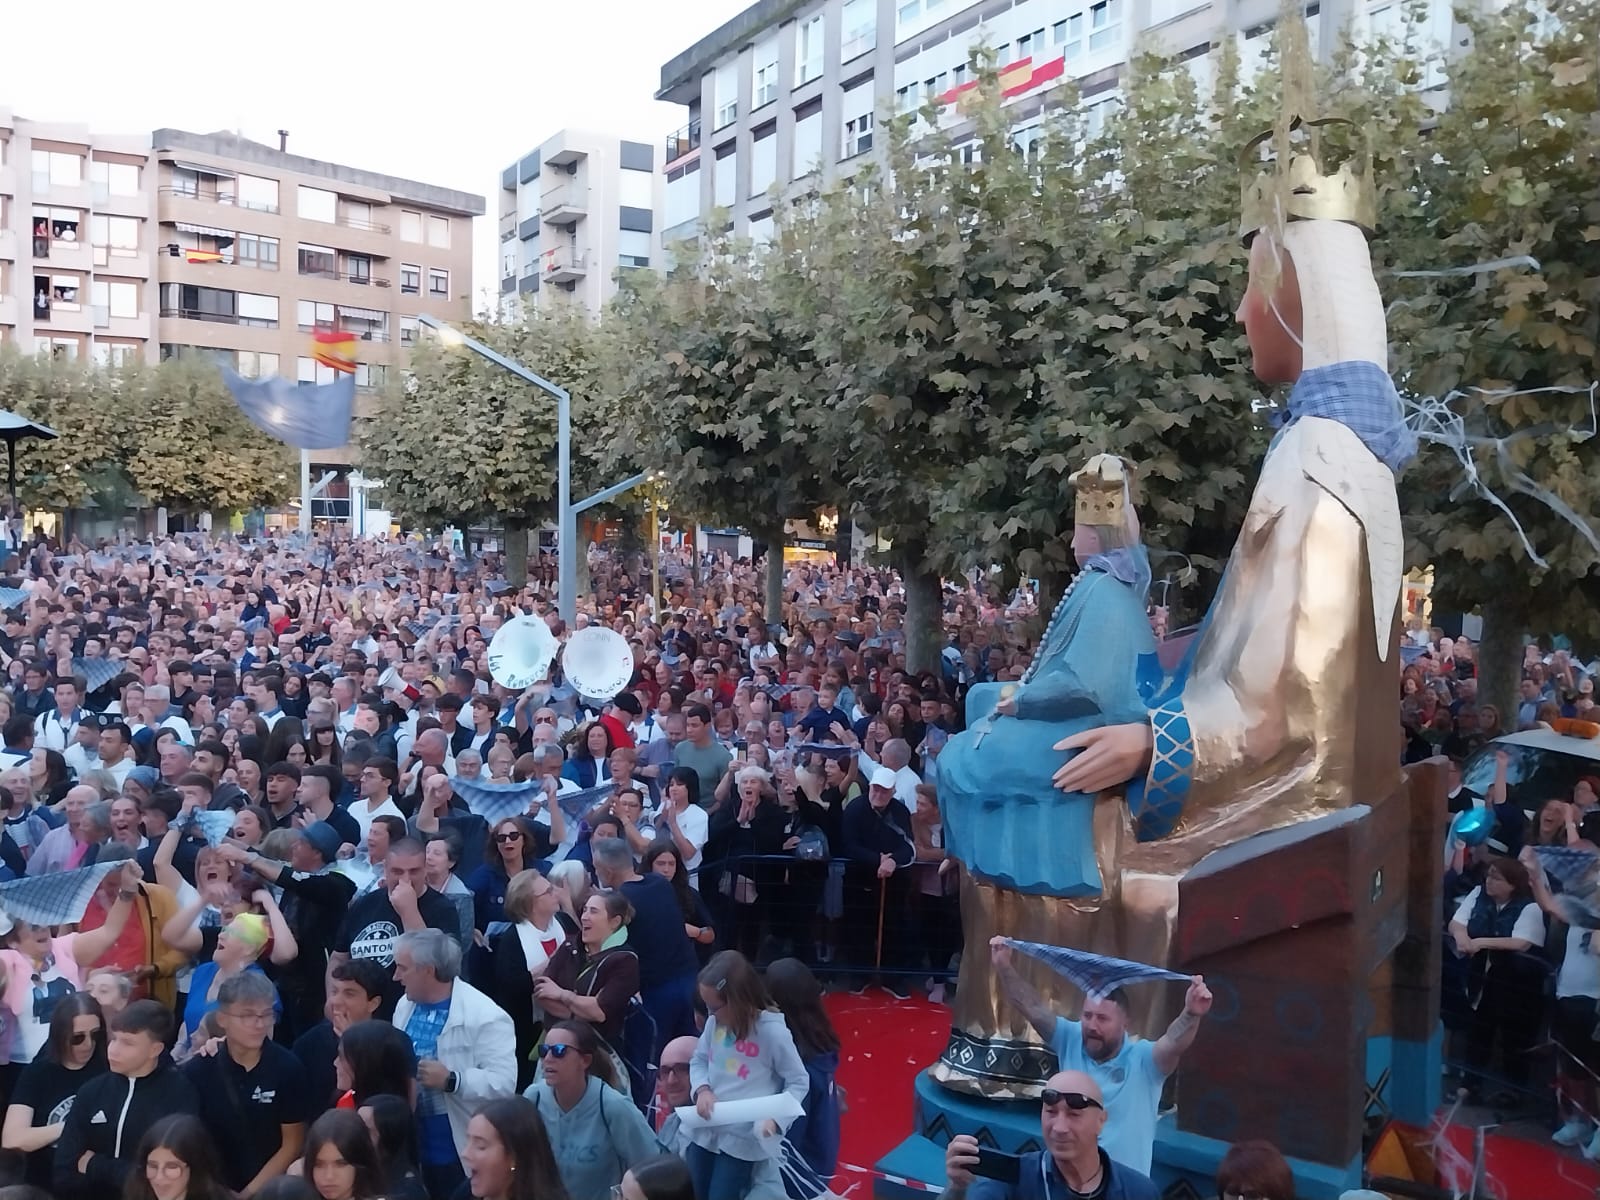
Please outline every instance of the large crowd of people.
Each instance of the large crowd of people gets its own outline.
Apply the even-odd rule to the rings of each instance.
[[[547,592],[554,566],[540,558],[520,590],[498,577],[495,556],[459,557],[448,544],[215,540],[198,536],[88,546],[37,539],[1,581],[0,840],[0,931],[0,1184],[39,1188],[0,1196],[369,1199],[823,1196],[839,1165],[838,1038],[822,1001],[829,986],[946,997],[960,952],[956,871],[943,852],[936,764],[974,682],[1020,678],[1041,624],[1031,595],[947,586],[940,670],[907,670],[904,589],[891,573],[800,564],[786,571],[782,612],[765,613],[760,567],[724,555],[668,556],[662,613],[623,560],[596,556],[575,625],[606,624],[633,647],[631,686],[602,704],[577,696],[561,677],[517,691],[493,680],[487,647],[508,618],[534,612],[567,636]],[[1140,1042],[1118,997],[1086,1006],[1082,1024],[1037,1018],[1063,1057],[1042,1104],[1041,1155],[1022,1163],[1046,1191],[971,1177],[977,1147],[956,1137],[946,1160],[952,1195],[1055,1195],[1052,1172],[1078,1194],[1145,1197],[1159,1092],[1210,1003],[1199,983],[1165,1038]],[[1600,783],[1540,811],[1526,831],[1513,817],[1501,768],[1494,838],[1457,865],[1451,935],[1462,956],[1464,1057],[1483,1066],[1498,1037],[1514,1065],[1531,1035],[1507,960],[1547,941],[1548,887],[1516,857],[1524,844],[1582,840]],[[1401,703],[1413,760],[1441,751],[1460,762],[1501,727],[1474,699],[1471,644],[1418,633]],[[1600,990],[1587,932],[1573,931],[1555,990],[1574,1065],[1564,1074],[1572,1128],[1591,1138],[1594,1001]],[[1548,669],[1533,656],[1525,724],[1592,710],[1590,678],[1559,654]],[[1270,1200],[1280,1171],[1270,1147],[1242,1148],[1234,1164]],[[1039,997],[1007,993],[1031,1021]]]

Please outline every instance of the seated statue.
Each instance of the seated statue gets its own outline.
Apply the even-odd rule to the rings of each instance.
[[[1115,893],[1118,881],[1117,851],[1126,822],[1120,794],[1064,793],[1051,785],[1060,757],[1051,749],[1062,739],[1095,727],[1143,718],[1163,682],[1144,601],[1151,573],[1129,492],[1129,467],[1113,455],[1098,455],[1070,478],[1078,493],[1072,546],[1082,569],[1060,601],[1020,684],[977,684],[967,696],[968,730],[952,738],[938,758],[937,781],[948,849],[965,866],[962,900],[965,947],[951,1043],[934,1073],[946,1085],[997,1097],[1027,1094],[1049,1076],[1048,1052],[1034,1038],[1023,1015],[1007,1005],[988,967],[988,939],[996,934],[1099,949],[1087,924],[1076,941],[1073,929]]]

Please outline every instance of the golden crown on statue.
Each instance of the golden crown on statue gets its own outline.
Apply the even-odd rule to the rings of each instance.
[[[1069,476],[1069,482],[1076,490],[1076,520],[1079,524],[1120,527],[1124,524],[1129,493],[1130,467],[1116,455],[1102,453],[1094,456],[1079,470]]]
[[[1340,117],[1308,121],[1294,116],[1287,125],[1287,134],[1303,129],[1312,135],[1306,145],[1288,150],[1281,130],[1266,130],[1249,143],[1240,158],[1247,163],[1256,160],[1259,148],[1270,139],[1279,138],[1279,157],[1265,172],[1243,184],[1241,236],[1247,244],[1262,228],[1279,229],[1292,220],[1329,220],[1355,224],[1371,238],[1376,232],[1376,200],[1369,153],[1363,153],[1359,171],[1354,160],[1347,161],[1334,172],[1324,171],[1319,158],[1319,133],[1322,128],[1335,125],[1355,126]],[[1287,163],[1282,159],[1287,148]]]

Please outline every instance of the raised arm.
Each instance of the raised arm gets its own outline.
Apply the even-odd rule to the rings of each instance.
[[[117,896],[107,915],[105,923],[95,930],[73,934],[72,947],[73,959],[85,970],[96,962],[110,949],[125,927],[132,910],[143,873],[136,862],[129,860],[122,866]]]
[[[1015,968],[1012,951],[1003,937],[994,937],[990,943],[991,962],[1007,999],[1023,1013],[1040,1038],[1048,1044],[1054,1037],[1057,1015],[1032,984],[1022,978]]]
[[[1187,993],[1184,1010],[1176,1017],[1167,1030],[1152,1047],[1152,1059],[1156,1068],[1163,1076],[1171,1074],[1177,1067],[1182,1054],[1193,1044],[1203,1017],[1210,1010],[1213,998],[1202,977],[1197,975],[1193,978]]]

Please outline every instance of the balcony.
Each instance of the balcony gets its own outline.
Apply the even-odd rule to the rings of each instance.
[[[0,294],[0,326],[16,326],[19,322],[18,312],[19,308],[16,298],[9,295]]]
[[[589,203],[589,188],[568,177],[555,185],[544,190],[541,196],[541,219],[547,223],[560,225],[571,224],[583,219],[587,214]]]
[[[221,313],[205,310],[163,305],[159,312],[161,318],[173,318],[264,329],[278,329],[279,322],[262,318],[245,318],[233,313]]]
[[[588,254],[586,249],[572,246],[554,247],[545,253],[542,264],[542,279],[550,283],[569,282],[584,278],[588,272]]]
[[[233,206],[236,202],[236,195],[231,189],[178,186],[169,185],[158,188],[158,195],[164,199],[180,199],[197,201],[201,203]],[[248,206],[261,211],[277,212],[276,207],[258,206]]]
[[[18,237],[15,231],[11,229],[0,229],[0,261],[16,262],[18,258]]]
[[[700,147],[702,135],[701,122],[697,119],[684,128],[668,136],[666,143],[666,165],[670,166],[675,160],[685,157]]]
[[[339,217],[338,224],[343,227],[360,231],[371,232],[387,236],[391,235],[392,229],[390,225],[374,221],[369,218],[345,214]]]

